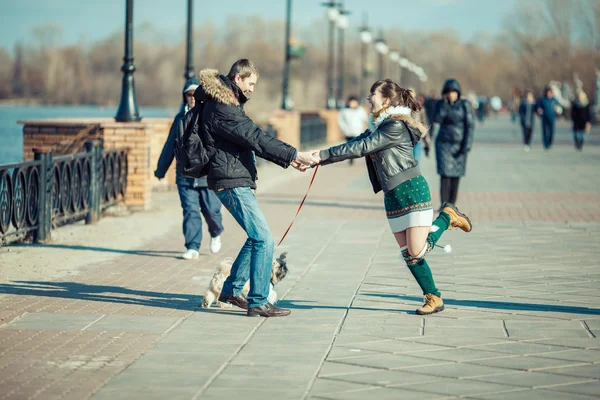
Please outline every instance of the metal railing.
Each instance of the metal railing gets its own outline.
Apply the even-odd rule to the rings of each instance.
[[[325,120],[321,118],[318,114],[305,113],[301,115],[300,128],[300,146],[303,150],[314,146],[318,146],[326,143],[327,135],[327,124]]]
[[[127,149],[103,150],[101,141],[86,142],[86,152],[54,157],[52,149],[34,149],[34,161],[0,166],[0,246],[29,238],[41,243],[50,240],[52,228],[85,219],[87,224],[97,223],[103,210],[125,199],[127,184]]]

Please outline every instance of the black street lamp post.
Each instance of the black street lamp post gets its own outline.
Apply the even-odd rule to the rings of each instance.
[[[335,31],[335,23],[339,15],[339,11],[337,9],[338,3],[335,1],[329,1],[321,4],[327,8],[327,14],[329,22],[329,39],[328,48],[327,77],[328,94],[327,98],[326,107],[328,109],[334,109],[336,105],[334,89],[334,63],[335,37],[334,39]]]
[[[338,76],[337,99],[337,108],[340,109],[344,107],[344,61],[345,63],[344,54],[344,32],[348,25],[348,20],[347,15],[351,13],[343,7],[343,0],[340,0],[339,7],[339,16],[337,20],[338,34]]]
[[[286,20],[285,41],[285,57],[283,77],[282,90],[282,102],[281,109],[286,110],[288,109],[290,105],[288,101],[289,85],[290,54],[290,46],[291,24],[291,16],[292,0],[287,0]]]
[[[366,12],[363,17],[363,25],[360,29],[361,51],[361,72],[359,82],[359,90],[358,92],[361,99],[361,103],[364,103],[363,99],[367,96],[364,96],[365,90],[365,82],[368,74],[367,67],[368,44],[372,42],[372,35],[369,29],[367,20],[368,18]]]
[[[195,76],[193,64],[193,0],[188,0],[187,9],[187,36],[186,59],[186,70],[184,76],[186,80],[194,77]]]
[[[133,14],[133,0],[126,0],[126,13],[125,36],[125,46],[124,63],[120,70],[123,72],[122,85],[122,89],[119,107],[115,119],[118,122],[132,122],[141,120],[139,113],[135,92],[134,77],[135,67],[133,63],[133,28],[132,24]]]

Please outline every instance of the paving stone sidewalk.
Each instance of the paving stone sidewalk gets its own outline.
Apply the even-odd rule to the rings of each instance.
[[[458,204],[474,221],[473,233],[447,232],[440,243],[453,245],[453,252],[434,251],[428,259],[446,304],[446,311],[426,318],[414,315],[414,309],[422,303],[421,292],[399,257],[399,252],[385,220],[381,194],[373,195],[362,163],[336,165],[321,168],[305,206],[280,251],[288,251],[290,275],[276,287],[283,306],[293,309],[290,317],[274,319],[247,318],[241,309],[200,309],[203,291],[222,257],[235,256],[245,237],[228,215],[223,250],[216,256],[203,249],[197,263],[177,260],[182,240],[179,226],[170,228],[162,238],[123,256],[89,266],[67,281],[31,281],[0,284],[0,399],[322,399],[591,399],[600,395],[600,249],[600,146],[587,146],[581,154],[563,143],[546,152],[537,147],[527,154],[509,133],[511,127],[506,120],[490,121],[477,134],[505,138],[501,141],[478,140],[469,159],[468,176],[461,181]],[[257,194],[277,240],[286,229],[311,177],[286,170],[291,179]],[[425,159],[421,165],[433,191],[434,203],[440,204],[434,159]],[[172,206],[179,207],[176,193],[170,193]],[[564,140],[569,133],[563,127],[558,136]]]

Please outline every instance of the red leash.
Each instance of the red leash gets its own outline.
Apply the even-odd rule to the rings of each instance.
[[[295,220],[303,206],[309,192],[312,186],[316,176],[319,166],[318,164],[315,168],[315,169],[314,173],[307,190],[305,195],[294,217],[292,221],[279,242],[276,247],[279,247],[285,238],[292,227],[293,224]]]

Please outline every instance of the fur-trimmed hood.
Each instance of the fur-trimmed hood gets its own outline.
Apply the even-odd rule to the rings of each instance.
[[[425,136],[429,129],[420,121],[414,118],[410,115],[393,115],[391,118],[398,121],[402,121],[406,123],[409,128],[412,128],[419,132],[420,137]]]
[[[385,110],[375,119],[373,114],[370,114],[369,119],[369,130],[372,132],[376,130],[378,126],[386,120],[391,119],[404,122],[409,127],[419,132],[419,136],[422,137],[427,133],[427,127],[417,119],[413,118],[413,112],[407,107],[398,106],[394,107],[390,107]]]
[[[234,82],[230,80],[227,76],[222,75],[215,69],[204,69],[199,72],[199,77],[200,85],[196,90],[194,94],[195,100],[198,102],[203,102],[212,99],[218,102],[226,105],[239,106],[245,103],[248,99]]]

